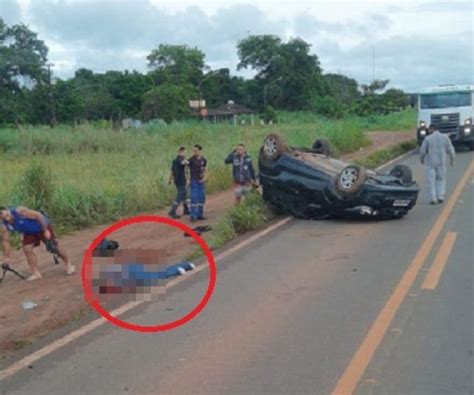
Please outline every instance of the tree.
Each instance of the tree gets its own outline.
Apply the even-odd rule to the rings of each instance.
[[[19,123],[30,122],[31,111],[30,92],[36,87],[46,84],[48,80],[48,76],[46,68],[48,49],[42,40],[24,24],[19,24],[8,27],[0,17],[0,113],[2,114],[1,123]]]
[[[149,120],[155,118],[160,118],[169,123],[175,120],[181,119],[189,114],[189,101],[195,94],[195,89],[189,85],[182,86],[170,84],[164,84],[154,88],[145,94],[143,98],[142,114],[144,119]]]
[[[158,48],[153,50],[147,57],[148,62],[148,66],[151,70],[151,74],[157,85],[166,84],[182,85],[187,84],[198,85],[203,75],[203,71],[207,69],[204,62],[205,54],[197,48],[191,48],[186,45],[176,45],[160,44]]]
[[[358,90],[358,84],[356,80],[348,77],[341,74],[325,74],[324,77],[328,85],[331,95],[340,105],[344,107],[348,107],[356,100],[361,96]]]
[[[377,79],[368,84],[362,84],[361,87],[363,96],[366,96],[374,94],[378,91],[382,91],[387,86],[390,81],[389,79],[385,80],[377,80]]]
[[[403,91],[403,90],[391,88],[386,91],[383,95],[384,97],[384,101],[389,105],[397,109],[401,109],[406,107],[410,105],[410,96]]]
[[[231,76],[230,70],[226,68],[211,71],[202,78],[201,91],[202,99],[205,99],[207,107],[216,107],[220,105],[225,104],[230,100],[234,101],[245,106],[253,107],[251,103],[246,96],[244,86],[247,82],[241,77]]]
[[[398,89],[389,89],[384,93],[376,93],[377,91],[385,89],[390,80],[375,80],[368,85],[362,85],[363,95],[354,105],[350,111],[360,116],[364,116],[372,114],[388,114],[391,112],[397,111],[409,105],[409,97],[402,91]]]
[[[245,68],[251,68],[258,71],[257,78],[261,79],[265,79],[277,63],[277,59],[281,46],[281,40],[279,37],[272,35],[260,35],[256,36],[250,36],[245,39],[238,42],[237,48],[240,61],[237,67],[238,70]]]
[[[287,43],[282,43],[278,37],[270,35],[262,35],[258,36],[250,36],[239,42],[237,46],[240,61],[237,69],[251,68],[257,71],[255,78],[263,95],[263,90],[266,90],[268,101],[278,108],[284,108],[290,110],[298,110],[311,108],[316,97],[328,94],[328,88],[325,80],[323,79],[318,57],[309,53],[311,45],[299,38],[290,39]],[[279,80],[278,84],[271,82]]]

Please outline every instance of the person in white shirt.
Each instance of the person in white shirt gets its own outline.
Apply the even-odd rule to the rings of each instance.
[[[420,150],[420,159],[422,164],[427,166],[427,177],[431,201],[432,205],[443,202],[445,198],[446,172],[447,160],[449,156],[450,165],[453,166],[455,158],[455,150],[453,144],[448,136],[439,132],[435,127],[430,126],[429,133],[422,143]]]

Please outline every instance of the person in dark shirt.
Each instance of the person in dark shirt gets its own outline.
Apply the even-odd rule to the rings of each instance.
[[[205,220],[204,214],[205,194],[206,169],[207,161],[202,155],[202,147],[197,144],[193,148],[193,155],[189,160],[189,165],[191,184],[191,221],[194,222],[197,220]]]
[[[240,204],[242,197],[248,193],[252,185],[256,183],[256,179],[251,157],[247,153],[244,144],[239,144],[227,157],[225,160],[225,164],[232,164],[232,174],[234,183],[235,205]]]
[[[186,167],[188,165],[188,161],[186,159],[186,147],[181,146],[178,151],[178,155],[172,162],[171,172],[169,180],[169,184],[174,183],[177,191],[176,197],[169,212],[169,216],[175,219],[179,219],[181,217],[177,214],[177,210],[180,204],[184,205],[183,206],[183,215],[189,215],[190,213],[188,204],[186,186],[187,186]]]

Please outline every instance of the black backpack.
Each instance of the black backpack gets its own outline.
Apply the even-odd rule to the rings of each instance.
[[[119,244],[117,241],[111,240],[104,238],[97,246],[94,251],[94,256],[104,257],[113,255],[109,252],[112,251],[116,250],[119,248]]]

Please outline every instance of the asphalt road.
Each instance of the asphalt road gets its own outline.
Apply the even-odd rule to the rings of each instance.
[[[429,206],[422,170],[415,155],[403,161],[413,167],[415,177],[423,186],[417,207],[402,220],[374,222],[360,221],[292,221],[242,251],[219,262],[217,284],[214,296],[202,314],[181,328],[166,333],[144,334],[128,332],[107,324],[37,361],[31,369],[24,369],[0,383],[1,394],[330,394],[339,389],[360,394],[474,394],[474,299],[473,282],[474,182],[472,174],[467,180],[446,220],[439,219],[445,206]],[[137,323],[164,322],[175,314],[189,311],[201,296],[208,279],[205,270],[184,287],[170,294],[165,302],[139,307],[122,317]],[[459,152],[455,167],[448,169],[448,198],[474,159],[473,152]],[[426,285],[425,279],[436,260],[440,282]],[[442,243],[448,233],[454,243],[450,252],[449,240]],[[393,312],[393,319],[386,319]]]

